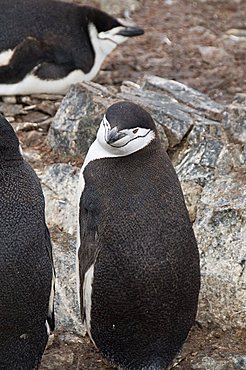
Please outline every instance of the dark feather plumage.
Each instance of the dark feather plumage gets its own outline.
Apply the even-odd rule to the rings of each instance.
[[[50,323],[50,328],[54,328],[54,320],[53,313],[49,311],[49,303],[53,273],[52,250],[49,233],[45,223],[44,208],[44,199],[39,180],[33,170],[23,159],[19,151],[19,143],[10,124],[0,114],[0,239],[0,284],[1,288],[0,301],[0,369],[23,370],[36,369],[41,360],[48,338],[46,320]]]

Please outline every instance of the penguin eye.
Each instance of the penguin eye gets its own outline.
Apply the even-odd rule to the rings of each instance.
[[[135,135],[138,131],[138,130],[137,128],[132,131]]]

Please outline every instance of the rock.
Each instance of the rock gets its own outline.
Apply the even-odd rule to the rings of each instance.
[[[205,43],[209,45],[214,42],[217,38],[217,36],[210,30],[202,26],[194,26],[189,29],[189,34],[193,35],[192,36],[192,41],[194,44],[194,38],[196,37],[197,44],[199,42],[201,42]]]
[[[46,221],[51,231],[53,250],[53,255],[56,274],[55,305],[56,330],[64,329],[66,331],[74,332],[82,334],[84,330],[81,323],[77,298],[76,275],[76,243],[77,215],[77,196],[78,174],[78,169],[67,164],[55,164],[47,167],[44,172],[38,173],[41,183],[45,198],[46,210]]]
[[[224,367],[226,364],[227,363],[225,359],[225,361],[217,361],[212,357],[205,355],[198,363],[197,361],[195,365],[192,365],[192,368],[196,369],[209,370],[213,369],[214,370],[222,370],[226,369]]]
[[[233,362],[235,370],[246,370],[246,355],[238,356],[233,359]]]
[[[220,120],[222,119],[222,115],[224,111],[225,106],[214,101],[204,94],[181,83],[173,80],[169,80],[155,76],[146,76],[144,82],[144,88],[147,89],[150,87],[160,89],[164,94],[173,96],[178,101],[187,105],[197,110],[196,113],[211,119]]]
[[[49,115],[36,111],[31,111],[33,112],[29,112],[25,115],[24,120],[27,122],[38,123],[43,121],[47,119],[48,117],[49,119]]]
[[[61,230],[73,235],[76,233],[77,221],[76,217],[77,215],[77,190],[79,174],[79,169],[68,164],[54,164],[45,168],[44,172],[39,175],[45,198],[46,204],[46,220],[48,225],[52,226],[56,225]]]
[[[71,344],[79,344],[83,342],[81,337],[68,332],[62,332],[64,333],[60,334],[58,338],[60,342],[70,345]]]
[[[224,127],[227,133],[228,141],[242,144],[246,144],[246,94],[241,93],[235,96],[233,102],[229,106],[227,110],[224,115]]]
[[[52,101],[45,100],[38,104],[37,105],[37,109],[42,112],[47,114],[53,117],[55,114],[57,110],[56,106],[54,105],[53,101]]]
[[[169,6],[173,5],[174,3],[175,5],[176,0],[164,0],[164,3]]]
[[[226,31],[226,34],[240,37],[246,37],[246,29],[230,29]]]
[[[36,100],[38,102],[46,100],[53,101],[57,101],[57,100],[61,101],[62,100],[64,96],[63,95],[53,94],[34,94],[31,96],[31,100],[34,101]],[[25,100],[27,98],[28,100],[28,97],[23,97],[21,98]]]
[[[76,156],[83,156],[94,139],[99,124],[103,116],[105,108],[101,103],[93,100],[94,94],[88,90],[86,90],[80,85],[75,85],[70,88],[68,93],[63,100],[50,128],[47,141],[54,151],[63,157],[67,155]]]
[[[27,162],[31,163],[35,163],[40,161],[41,160],[41,156],[36,151],[28,149],[30,150],[26,151],[28,150],[23,151],[23,157]]]
[[[221,47],[209,46],[198,46],[198,51],[199,51],[204,62],[208,63],[215,66],[219,64],[220,63],[222,63],[226,65],[231,64],[234,58],[234,56],[233,55],[228,53],[225,49]]]
[[[37,123],[27,122],[18,122],[17,124],[17,122],[13,125],[15,130],[18,134],[19,131],[27,132],[35,130],[37,130],[38,126]]]
[[[82,334],[84,334],[84,329],[80,317],[77,295],[76,274],[76,239],[70,235],[60,231],[58,228],[52,228],[51,231],[53,250],[53,256],[56,274],[55,299],[55,308],[56,330],[63,330],[66,332],[72,332]]]
[[[43,132],[47,132],[50,126],[52,121],[52,117],[48,117],[50,118],[44,120],[44,121],[38,123],[28,122],[16,122],[14,119],[12,124],[16,133],[23,131],[23,132],[36,131]],[[27,138],[28,140],[28,136],[27,134]]]
[[[216,103],[205,95],[176,81],[168,80],[155,76],[145,76],[142,84],[135,87],[124,83],[121,88],[121,93],[116,95],[124,99],[135,101],[147,109],[156,121],[158,128],[162,127],[168,140],[168,146],[166,141],[163,139],[165,147],[174,147],[182,142],[185,136],[202,121],[210,122],[210,124],[218,125],[217,121],[221,121],[223,117],[223,113],[225,109],[224,105]],[[205,120],[204,116],[210,120]]]
[[[233,50],[238,52],[245,53],[246,49],[246,37],[244,36],[229,35],[225,34],[220,39],[220,44],[227,50],[228,48],[228,51]]]
[[[5,118],[9,121],[7,122],[12,123],[16,120],[15,119],[13,116],[10,116],[6,115]]]
[[[217,164],[215,170],[215,177],[219,177],[227,175],[229,175],[236,170],[237,171],[241,172],[245,171],[246,165],[246,147],[241,147],[243,146],[239,144],[235,144],[229,143],[231,144],[226,144],[221,151],[217,161]]]
[[[196,218],[197,208],[201,195],[202,191],[202,186],[199,185],[192,181],[181,181],[181,184],[182,190],[184,194],[186,204],[189,214],[190,219],[192,223],[194,222]]]
[[[227,49],[235,48],[234,50],[238,53],[240,53],[245,54],[246,50],[246,29],[230,29],[226,31],[226,32],[220,39],[221,45]]]
[[[233,173],[223,177],[219,177],[211,181],[207,182],[203,189],[199,203],[197,207],[197,216],[194,225],[194,229],[199,247],[201,260],[202,284],[200,299],[200,307],[198,319],[204,322],[211,322],[224,328],[237,327],[246,328],[246,313],[245,309],[246,295],[246,271],[245,267],[246,255],[246,177],[239,173]]]
[[[218,122],[204,119],[197,123],[187,137],[186,145],[180,150],[178,158],[174,163],[177,173],[181,181],[192,181],[203,186],[207,181],[214,177],[217,162],[224,145],[222,139],[222,133],[221,126]]]
[[[245,368],[246,363],[240,362],[244,360],[245,356],[239,356],[236,354],[226,352],[220,357],[217,355],[209,354],[209,355],[202,353],[200,354],[194,363],[192,363],[192,368],[196,370],[200,369],[203,370],[246,370],[246,366]]]
[[[16,97],[14,96],[3,96],[1,97],[4,103],[11,104],[16,104],[17,102]]]
[[[44,132],[48,132],[48,131],[53,120],[53,119],[54,118],[50,117],[41,122],[37,124],[37,129],[40,131]]]
[[[43,143],[44,141],[44,136],[42,132],[34,131],[29,131],[25,137],[25,146],[27,147],[39,145]]]
[[[14,116],[19,114],[23,114],[23,106],[20,104],[12,104],[4,102],[0,102],[0,113],[1,113],[6,116]]]
[[[118,15],[127,13],[126,15],[135,11],[140,8],[141,5],[139,0],[127,0],[123,2],[119,0],[100,0],[100,9],[112,15]]]

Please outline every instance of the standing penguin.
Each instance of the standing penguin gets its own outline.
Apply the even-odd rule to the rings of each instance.
[[[169,158],[160,143],[155,125],[150,115],[139,106],[128,102],[119,102],[108,108],[98,130],[96,139],[89,149],[80,175],[79,226],[78,249],[79,289],[82,319],[93,342],[107,359],[121,369],[134,370],[165,370],[182,346],[195,319],[200,285],[199,253],[179,182]]]
[[[43,193],[38,178],[32,169],[23,159],[19,149],[19,143],[12,127],[4,117],[0,114],[0,291],[0,370],[30,370],[37,369],[48,339],[49,330],[54,328],[53,308],[54,286],[54,275],[50,237],[45,223],[44,206],[45,208]]]
[[[1,0],[0,25],[0,95],[43,93],[66,93],[70,85],[77,82],[88,81],[94,78],[98,72],[106,56],[129,37],[141,35],[145,32],[139,27],[126,26],[116,19],[96,8],[51,0]]]

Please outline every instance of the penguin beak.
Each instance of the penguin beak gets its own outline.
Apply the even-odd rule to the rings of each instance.
[[[114,127],[114,128],[108,131],[106,135],[106,141],[109,145],[117,141],[126,136],[126,134],[121,132],[118,132],[118,131],[117,127]]]
[[[142,28],[138,27],[135,27],[129,26],[127,27],[126,27],[118,32],[117,35],[123,36],[126,37],[131,37],[138,36],[144,34],[144,30]]]

